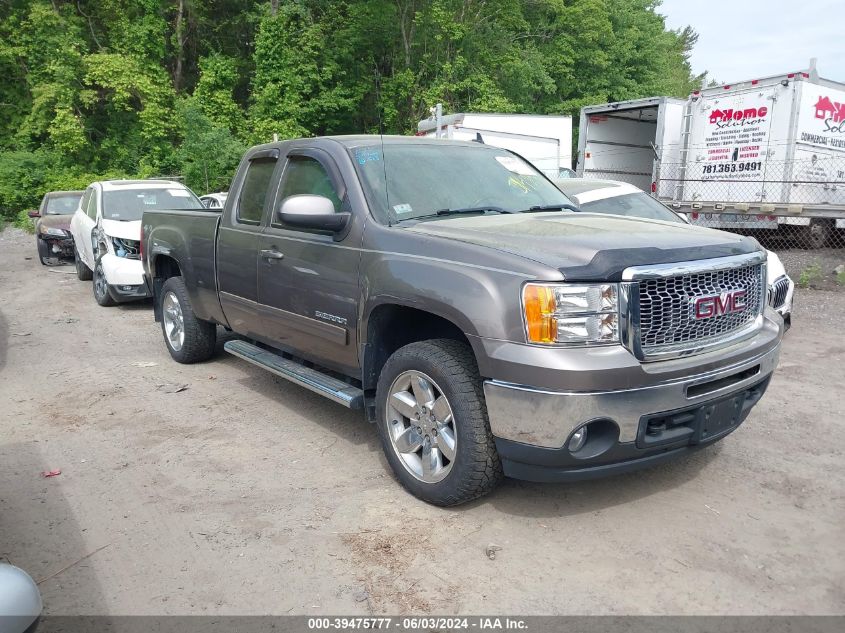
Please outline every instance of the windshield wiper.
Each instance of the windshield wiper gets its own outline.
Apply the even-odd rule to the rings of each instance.
[[[457,214],[480,213],[488,212],[509,213],[513,213],[497,206],[481,206],[479,207],[474,207],[458,208],[454,209],[448,208],[437,210],[434,215],[440,216]]]
[[[455,208],[456,209],[447,208],[441,209],[429,214],[397,219],[397,222],[412,221],[427,219],[451,215],[492,212],[499,213],[516,213],[515,211],[511,211],[495,206],[483,206],[479,207]]]
[[[529,208],[526,212],[535,212],[550,211],[561,210],[565,209],[580,213],[581,209],[575,205],[567,203],[557,203],[559,204],[539,205],[533,206]]]

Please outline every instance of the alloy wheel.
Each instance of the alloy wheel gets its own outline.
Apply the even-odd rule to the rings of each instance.
[[[167,292],[164,297],[162,303],[162,316],[165,332],[168,342],[172,349],[177,352],[181,350],[184,343],[185,336],[184,327],[184,318],[181,306],[177,297],[173,292]]]
[[[436,483],[443,480],[450,472],[456,458],[457,438],[455,423],[451,406],[439,386],[428,376],[418,371],[412,370],[401,373],[393,382],[389,390],[388,402],[385,410],[388,433],[393,448],[406,470],[423,483]]]

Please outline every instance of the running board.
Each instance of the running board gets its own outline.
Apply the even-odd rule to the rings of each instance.
[[[364,391],[319,371],[312,369],[243,340],[232,340],[224,343],[224,350],[229,353],[314,392],[330,399],[351,409],[362,409],[364,405]]]

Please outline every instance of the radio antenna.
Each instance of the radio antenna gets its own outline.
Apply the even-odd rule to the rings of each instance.
[[[389,201],[389,196],[386,166],[386,157],[384,139],[384,127],[383,116],[384,112],[381,99],[380,82],[380,75],[378,65],[374,64],[375,85],[376,95],[376,103],[381,150],[382,162],[383,169],[385,197],[388,226],[392,228],[392,216]]]

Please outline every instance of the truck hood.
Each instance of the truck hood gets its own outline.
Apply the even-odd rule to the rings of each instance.
[[[73,216],[72,214],[47,214],[40,217],[37,224],[47,227],[62,229],[67,231],[70,230],[70,223]]]
[[[489,247],[538,262],[559,270],[566,279],[587,281],[594,280],[620,281],[623,269],[631,266],[670,263],[743,254],[762,250],[756,240],[721,231],[677,223],[577,212],[550,212],[542,213],[455,217],[438,221],[422,222],[408,229],[414,232]]]
[[[102,219],[102,228],[107,236],[138,241],[141,239],[141,220],[131,221],[122,221]]]

